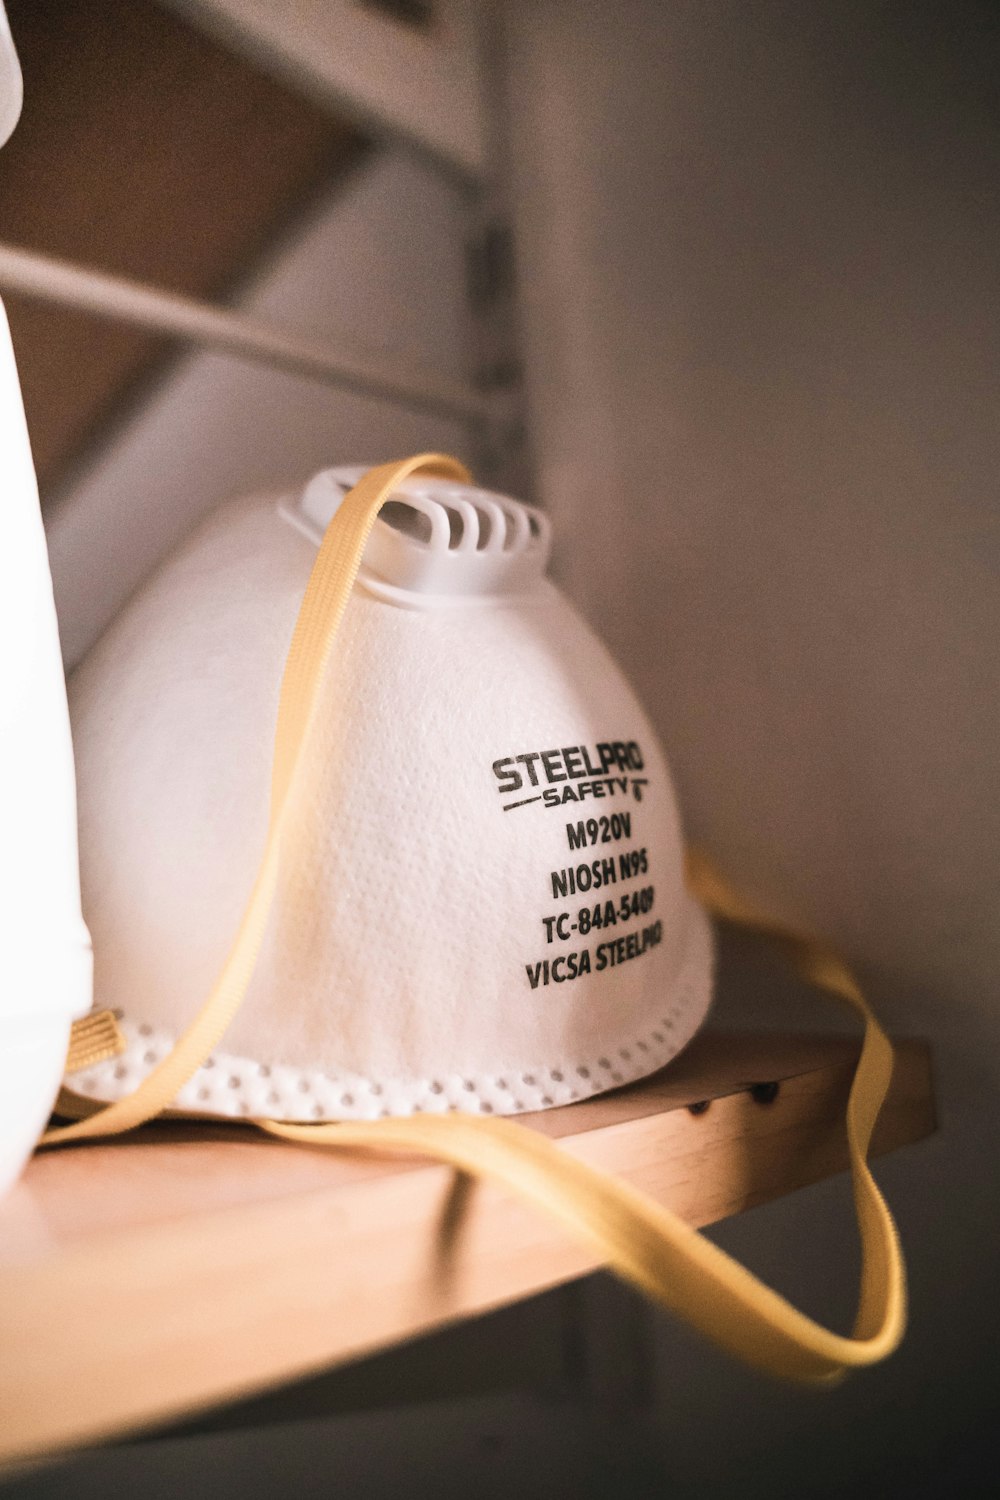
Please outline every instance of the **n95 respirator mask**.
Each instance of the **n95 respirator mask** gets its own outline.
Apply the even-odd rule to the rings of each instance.
[[[374,526],[319,696],[296,792],[303,810],[295,850],[284,859],[247,998],[219,1044],[177,1092],[175,1107],[205,1115],[347,1120],[453,1110],[508,1114],[560,1105],[619,1085],[664,1066],[695,1033],[710,1001],[711,949],[707,920],[684,888],[681,830],[669,772],[654,730],[618,666],[547,576],[551,527],[542,512],[456,479],[420,475],[401,481]],[[96,1004],[118,1013],[127,1050],[73,1076],[73,1090],[103,1102],[126,1096],[171,1050],[221,968],[248,899],[268,830],[272,746],[285,658],[322,536],[363,470],[339,467],[317,475],[298,496],[248,498],[223,507],[184,544],[121,614],[73,677],[70,696],[78,776],[85,913],[94,940]]]
[[[94,941],[97,1011],[74,1028],[60,1110],[74,1122],[47,1130],[41,1143],[54,1146],[123,1132],[163,1112],[246,1119],[276,1138],[330,1148],[417,1153],[497,1183],[551,1216],[625,1278],[751,1364],[805,1382],[826,1382],[892,1351],[905,1327],[905,1279],[895,1229],[864,1158],[892,1070],[892,1050],[845,965],[823,944],[784,931],[747,905],[704,860],[688,860],[688,879],[714,913],[781,938],[802,975],[846,1001],[865,1021],[866,1037],[848,1107],[848,1143],[864,1254],[856,1333],[839,1336],[807,1319],[663,1206],[504,1116],[567,1103],[625,1083],[664,1065],[696,1031],[710,1000],[711,948],[706,917],[685,886],[680,828],[668,771],[649,722],[607,652],[546,578],[550,528],[540,512],[473,487],[463,466],[437,454],[369,469],[320,473],[299,496],[242,500],[213,516],[134,598],[75,675],[70,694],[78,766],[83,903]]]

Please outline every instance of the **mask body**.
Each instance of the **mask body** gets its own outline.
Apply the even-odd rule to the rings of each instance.
[[[452,1109],[504,1115],[567,1103],[653,1072],[678,1052],[702,1022],[712,987],[708,922],[684,889],[681,833],[669,772],[649,722],[607,651],[545,576],[549,531],[544,516],[514,502],[442,480],[410,480],[377,522],[322,685],[320,711],[310,736],[297,848],[286,858],[266,938],[246,1000],[215,1053],[176,1096],[184,1112],[297,1120],[354,1119]],[[112,625],[73,678],[70,696],[77,752],[85,913],[94,939],[96,1004],[119,1011],[127,1052],[73,1077],[73,1090],[104,1101],[126,1096],[171,1048],[215,980],[245,906],[266,833],[274,724],[285,657],[323,526],[360,470],[320,474],[299,498],[256,497],[221,508],[161,569]]]

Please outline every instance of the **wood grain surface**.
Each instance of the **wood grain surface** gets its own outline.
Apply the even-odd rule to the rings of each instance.
[[[443,1166],[290,1146],[256,1137],[251,1128],[178,1123],[153,1125],[125,1140],[40,1154],[0,1208],[0,1460],[15,1460],[123,1433],[320,1369],[558,1284],[594,1269],[594,1256],[554,1226],[498,1189],[470,1183]],[[843,1115],[858,1044],[837,1037],[747,1036],[706,1032],[661,1074],[598,1099],[522,1119],[560,1140],[567,1151],[626,1178],[698,1226],[717,1221],[844,1169]],[[935,1125],[928,1048],[919,1041],[903,1041],[875,1144],[876,1154],[925,1137]]]

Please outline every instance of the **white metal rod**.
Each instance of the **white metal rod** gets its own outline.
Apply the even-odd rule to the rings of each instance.
[[[362,394],[389,399],[409,407],[466,422],[486,421],[488,412],[485,402],[468,388],[432,374],[390,366],[358,352],[337,350],[286,334],[241,315],[133,281],[0,243],[0,287],[248,357],[299,375],[315,378]]]

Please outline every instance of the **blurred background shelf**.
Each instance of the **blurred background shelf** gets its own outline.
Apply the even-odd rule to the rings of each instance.
[[[0,1213],[0,1460],[52,1452],[197,1412],[535,1294],[595,1269],[593,1256],[551,1224],[497,1189],[471,1185],[443,1166],[294,1147],[258,1138],[246,1128],[164,1122],[122,1141],[39,1155]],[[859,1046],[842,1037],[704,1033],[664,1072],[612,1094],[524,1119],[581,1158],[622,1175],[697,1225],[708,1225],[836,1173],[847,1165],[842,1116]],[[876,1134],[876,1154],[922,1138],[936,1128],[929,1051],[924,1041],[899,1041],[893,1086]]]

